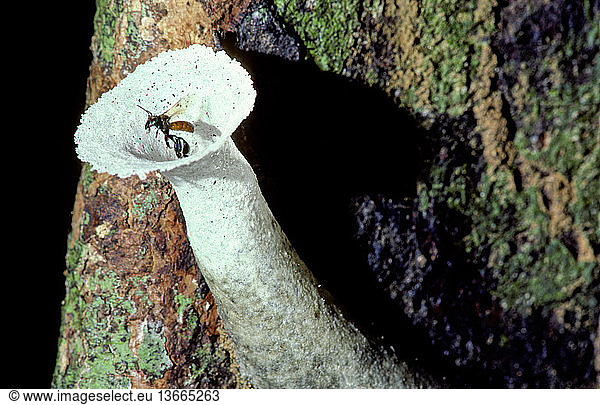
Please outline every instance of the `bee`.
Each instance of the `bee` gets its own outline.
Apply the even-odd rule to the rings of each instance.
[[[145,129],[149,130],[153,127],[157,128],[157,133],[160,129],[164,135],[167,147],[171,148],[169,141],[173,142],[173,148],[178,158],[180,158],[188,156],[189,150],[189,144],[181,137],[171,134],[169,130],[178,131],[182,131],[192,133],[194,132],[194,126],[190,123],[186,121],[175,121],[171,122],[171,118],[175,115],[185,110],[187,103],[182,99],[169,109],[162,114],[156,115],[139,105],[138,106],[148,114],[148,118],[145,124]]]

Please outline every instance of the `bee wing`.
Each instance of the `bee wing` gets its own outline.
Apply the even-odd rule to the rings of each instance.
[[[164,113],[169,117],[172,122],[177,120],[190,122],[191,124],[201,120],[205,120],[207,116],[207,110],[206,99],[200,95],[192,93],[185,96],[181,99]]]
[[[176,103],[166,111],[162,114],[174,119],[178,115],[182,114],[189,110],[190,107],[193,103],[193,95],[189,95],[183,97]]]

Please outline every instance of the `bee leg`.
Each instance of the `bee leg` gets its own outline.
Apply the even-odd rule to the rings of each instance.
[[[180,143],[178,142],[179,140],[179,138],[174,138],[174,148],[177,158],[181,158],[183,157],[181,149],[182,148]]]
[[[186,157],[188,154],[189,150],[189,146],[188,144],[183,138],[179,137],[173,137],[174,143],[174,147],[176,155],[179,158]]]
[[[171,135],[165,134],[165,138],[164,138],[166,146],[171,149],[175,147],[175,143],[176,143],[174,139],[175,137]],[[173,145],[171,145],[169,141],[171,141]]]

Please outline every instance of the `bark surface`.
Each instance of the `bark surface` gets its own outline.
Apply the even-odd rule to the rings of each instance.
[[[239,378],[230,343],[222,329],[213,298],[200,273],[187,240],[185,225],[177,199],[169,183],[158,175],[149,175],[143,182],[136,177],[124,179],[93,172],[84,164],[76,195],[67,253],[66,294],[62,310],[62,320],[57,361],[52,385],[56,388],[240,387],[248,383]],[[245,2],[191,2],[170,0],[165,2],[143,1],[98,1],[91,48],[93,55],[87,91],[87,105],[92,104],[103,93],[115,85],[138,65],[164,50],[181,48],[196,43],[214,46],[215,32],[226,30]]]

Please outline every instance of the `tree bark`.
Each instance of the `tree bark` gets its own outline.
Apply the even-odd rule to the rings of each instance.
[[[400,200],[384,193],[357,197],[358,238],[363,242],[373,272],[398,307],[416,324],[425,328],[441,355],[464,371],[485,376],[483,383],[504,386],[593,386],[599,362],[594,370],[594,341],[598,328],[600,286],[600,64],[599,1],[517,1],[473,0],[339,1],[329,7],[323,2],[274,0],[275,12],[305,45],[309,55],[319,67],[382,89],[424,129],[425,136],[418,140],[424,163],[414,193]],[[390,136],[407,136],[401,129],[390,128]]]
[[[71,233],[68,241],[65,300],[63,304],[58,356],[52,385],[56,388],[240,387],[248,384],[239,376],[229,341],[223,331],[212,296],[202,278],[187,240],[185,226],[176,197],[169,183],[155,174],[142,181],[135,177],[123,179],[90,171],[84,164],[75,199]],[[164,50],[181,48],[197,43],[213,46],[216,32],[226,30],[247,1],[229,2],[210,1],[201,3],[172,0],[163,2],[133,1],[98,2],[91,48],[93,57],[87,91],[87,105],[92,104],[103,93],[115,85],[138,65]]]

